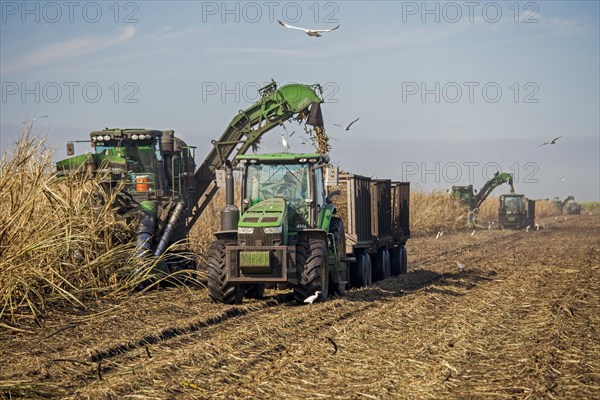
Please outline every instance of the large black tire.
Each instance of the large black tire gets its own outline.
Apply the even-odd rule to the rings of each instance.
[[[403,245],[399,247],[401,250],[401,269],[400,274],[406,274],[408,271],[408,262],[407,253],[405,245]]]
[[[335,251],[340,259],[346,257],[346,249],[345,232],[343,222],[339,217],[333,217],[331,221],[329,231],[333,234],[334,238],[334,243]],[[343,295],[348,287],[345,285],[349,284],[349,271],[347,263],[339,261],[344,265],[344,272],[340,271],[340,280],[348,282],[345,284],[334,284],[332,288],[335,293],[339,295]]]
[[[356,262],[351,264],[350,269],[350,279],[351,287],[361,287],[368,286],[372,284],[372,271],[370,258],[368,254],[364,253],[356,254]]]
[[[390,255],[391,273],[392,276],[397,276],[402,274],[402,258],[403,246],[398,246],[393,249],[389,251]]]
[[[373,266],[373,280],[377,281],[389,278],[391,275],[390,255],[387,248],[383,248],[378,251],[378,254],[374,261]]]
[[[244,295],[243,286],[229,284],[226,280],[225,248],[227,243],[221,239],[211,244],[208,254],[208,288],[209,296],[213,301],[228,304],[237,304],[241,303]]]
[[[296,266],[299,279],[298,285],[294,287],[294,297],[297,302],[303,303],[306,298],[315,294],[316,290],[321,292],[316,301],[323,301],[328,298],[329,290],[328,256],[326,242],[318,239],[310,239],[307,241],[299,241],[296,246]]]

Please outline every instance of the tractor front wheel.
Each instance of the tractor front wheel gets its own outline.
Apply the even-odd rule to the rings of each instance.
[[[213,301],[228,304],[238,304],[242,302],[244,290],[240,285],[232,285],[227,282],[226,269],[226,257],[225,248],[228,243],[222,240],[218,240],[211,244],[208,255],[208,288],[209,296]]]
[[[327,299],[329,291],[329,279],[327,246],[325,240],[315,239],[309,239],[308,241],[300,240],[296,246],[296,266],[299,279],[299,283],[294,289],[294,297],[297,302],[303,303],[306,298],[315,294],[316,290],[321,292],[316,301],[322,301]]]

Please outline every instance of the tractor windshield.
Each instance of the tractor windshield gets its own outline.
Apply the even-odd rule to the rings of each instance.
[[[505,197],[504,200],[504,207],[507,212],[520,212],[521,210],[521,201],[519,197]]]
[[[302,164],[292,164],[288,165],[282,164],[277,165],[261,164],[256,165],[249,165],[247,170],[245,198],[253,205],[260,201],[276,197],[282,198],[289,201],[294,202],[306,199],[312,200],[309,191],[309,174],[308,165]]]
[[[305,228],[309,225],[310,210],[309,205],[312,200],[312,196],[309,183],[310,175],[309,166],[305,164],[259,164],[255,165],[249,165],[247,171],[244,198],[244,203],[251,206],[265,200],[273,198],[283,198],[287,202],[289,230],[295,230]]]

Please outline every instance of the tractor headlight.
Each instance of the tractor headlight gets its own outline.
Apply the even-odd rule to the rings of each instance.
[[[282,225],[275,227],[267,227],[263,228],[265,234],[281,234],[282,232]]]
[[[139,136],[137,134],[133,134],[131,137],[132,140],[138,140]]]
[[[139,137],[140,140],[145,140],[147,138],[146,135],[142,134],[140,134]],[[148,137],[149,139],[149,134]]]
[[[254,228],[252,227],[238,227],[238,233],[241,234],[251,234],[254,232]]]
[[[111,140],[111,136],[107,135],[106,135],[102,138],[106,141],[107,141]]]

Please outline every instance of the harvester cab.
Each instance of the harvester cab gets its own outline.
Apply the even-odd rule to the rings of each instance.
[[[208,277],[209,295],[215,301],[226,303],[240,302],[243,297],[260,293],[265,284],[276,284],[293,288],[296,300],[300,302],[318,290],[323,298],[327,297],[330,287],[335,290],[346,286],[345,248],[343,226],[332,217],[335,206],[326,197],[324,179],[324,168],[329,164],[329,156],[320,154],[304,154],[279,153],[262,155],[240,155],[235,158],[243,170],[240,213],[226,212],[233,205],[227,204],[222,215],[222,230],[216,233],[218,240],[214,242],[209,255],[209,273]],[[226,190],[228,199],[233,199],[233,190],[228,184]]]
[[[469,185],[465,186],[452,186],[450,194],[452,198],[460,201],[463,205],[471,207],[473,203],[474,195],[473,185]]]

